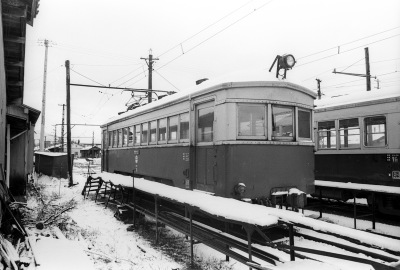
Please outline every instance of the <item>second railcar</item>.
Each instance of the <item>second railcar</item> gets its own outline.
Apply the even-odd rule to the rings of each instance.
[[[264,202],[282,195],[287,197],[293,190],[296,195],[302,192],[312,193],[314,189],[314,148],[312,126],[314,93],[306,88],[291,83],[279,82],[250,81],[224,83],[208,87],[198,86],[198,89],[174,94],[111,119],[102,125],[103,137],[102,170],[110,172],[128,174],[134,172],[135,176],[142,177],[182,188],[198,190],[226,197],[247,198],[255,202]],[[292,196],[298,198],[293,203],[300,207],[304,206],[305,201],[302,196]]]
[[[315,173],[317,182],[315,195],[345,201],[353,197],[366,198],[371,206],[372,200],[376,200],[376,205],[380,212],[395,215],[400,215],[400,194],[397,194],[400,186],[400,165],[399,161],[400,153],[400,127],[399,123],[400,115],[400,95],[396,93],[387,93],[381,91],[349,95],[316,102],[317,106],[315,110],[316,142]],[[358,190],[345,188],[350,183],[355,184]],[[330,182],[330,187],[326,186],[326,181]]]

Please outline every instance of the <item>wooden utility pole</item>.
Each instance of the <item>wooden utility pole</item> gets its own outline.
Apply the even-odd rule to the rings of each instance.
[[[40,143],[40,151],[44,151],[45,145],[44,137],[45,135],[45,118],[46,98],[46,91],[47,71],[47,63],[48,49],[48,45],[49,43],[47,39],[44,40],[45,52],[44,71],[43,85],[42,100],[41,122],[41,126]]]
[[[65,64],[66,70],[66,94],[67,118],[67,163],[69,182],[69,186],[73,186],[72,162],[71,147],[71,133],[70,104],[70,64],[69,60],[66,60]]]
[[[62,119],[61,136],[61,149],[60,147],[61,152],[64,152],[64,124],[65,108],[65,104],[60,104],[58,105],[63,107],[62,112]]]
[[[318,99],[321,99],[321,93],[320,84],[322,81],[321,80],[317,78],[316,80],[318,84],[318,89],[317,96],[318,94]]]
[[[369,50],[367,46],[365,49],[365,55],[366,71],[366,77],[367,91],[370,91],[371,89],[371,80],[370,71],[369,54]]]
[[[152,101],[152,78],[153,64],[155,60],[160,60],[157,58],[153,58],[152,52],[151,48],[149,52],[149,57],[147,58],[140,58],[144,60],[145,60],[148,66],[148,87],[149,91],[147,92],[148,98],[148,103],[151,103]]]
[[[370,91],[371,89],[371,78],[370,71],[369,54],[369,50],[367,46],[365,49],[365,58],[366,70],[366,74],[357,74],[353,73],[337,72],[335,68],[333,72],[333,73],[338,74],[350,75],[353,76],[366,77],[366,81],[367,91]],[[377,78],[375,77],[374,77],[375,79]]]

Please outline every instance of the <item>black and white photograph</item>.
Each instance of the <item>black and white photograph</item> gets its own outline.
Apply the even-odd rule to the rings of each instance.
[[[313,270],[400,270],[400,0],[221,0],[217,1],[159,0],[0,0],[0,212],[0,270]]]

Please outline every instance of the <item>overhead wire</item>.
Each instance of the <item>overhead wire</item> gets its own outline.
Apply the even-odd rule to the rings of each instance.
[[[177,90],[180,91],[180,89],[178,88],[163,76],[156,70],[154,71],[162,78],[166,81]]]
[[[245,15],[241,17],[237,20],[233,22],[207,38],[200,42],[196,45],[191,48],[184,53],[187,53],[193,50],[209,40],[214,37],[231,27],[237,23],[241,21],[251,15],[255,12],[261,9],[272,2],[274,0],[271,0],[266,3],[255,9]],[[182,53],[168,62],[158,68],[160,69],[168,65],[185,54]]]

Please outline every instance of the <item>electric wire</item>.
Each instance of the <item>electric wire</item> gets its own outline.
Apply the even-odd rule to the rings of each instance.
[[[100,86],[104,86],[107,87],[107,86],[96,81],[76,71],[71,68],[70,69],[70,70],[79,75],[91,81],[100,85]]]
[[[228,25],[215,33],[197,44],[185,52],[186,53],[187,53],[193,50],[209,40],[214,37],[231,27],[237,23],[241,21],[251,15],[255,12],[261,9],[272,2],[274,0],[271,0],[266,3],[255,9],[245,15],[241,17],[237,20]],[[158,68],[159,69],[161,69],[177,59],[184,55],[185,54],[181,54],[179,55],[163,65]]]
[[[179,93],[180,89],[178,88],[163,76],[156,70],[154,71],[162,78],[166,81],[177,90],[178,90]]]
[[[398,34],[385,38],[375,41],[369,43],[356,47],[340,52],[340,54],[334,53],[336,54],[329,55],[315,60],[298,65],[295,67],[300,67],[309,64],[335,56],[352,51],[361,47],[365,47],[365,46],[373,44],[387,40],[395,37],[400,36],[400,34]]]
[[[342,44],[338,46],[330,47],[332,48],[327,49],[314,53],[298,58],[299,60],[305,58],[318,54],[334,49],[337,49],[339,47],[351,44],[364,39],[368,38],[384,33],[400,28],[400,26],[399,26],[386,30],[370,35],[353,41]]]
[[[166,54],[176,48],[180,46],[184,43],[208,29],[215,25],[226,18],[233,14],[244,7],[245,6],[254,1],[255,0],[250,0],[244,4],[226,15],[214,22],[209,25],[191,36],[187,38],[181,42],[167,50],[159,55],[158,58]]]

